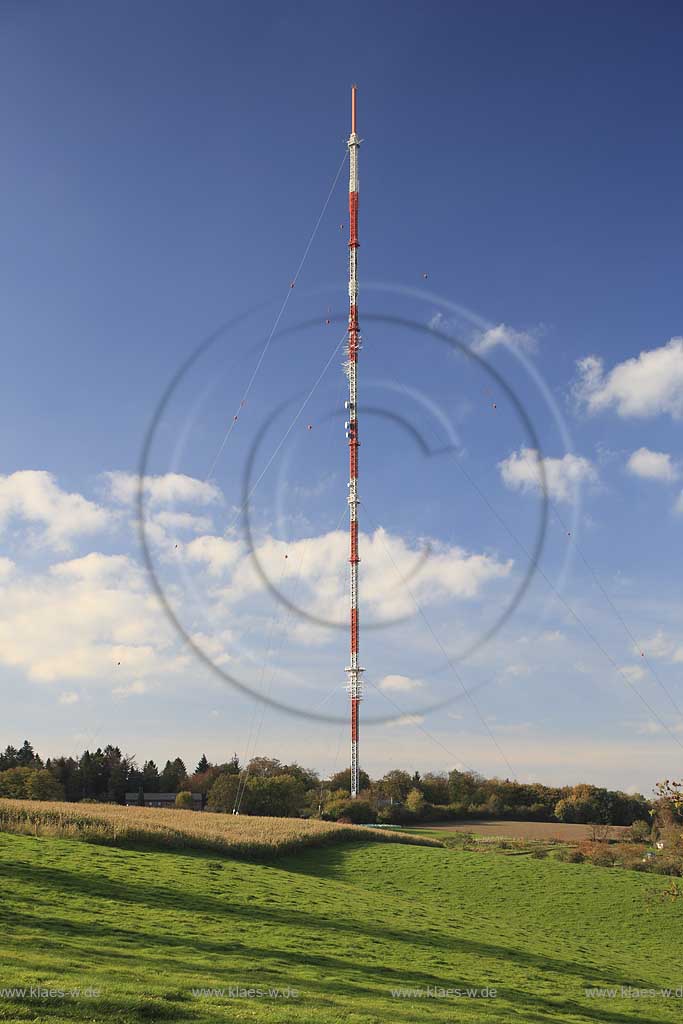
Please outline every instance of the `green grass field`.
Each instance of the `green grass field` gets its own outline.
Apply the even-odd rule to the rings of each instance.
[[[511,1022],[663,1022],[683,1019],[683,997],[588,998],[586,987],[656,989],[683,986],[683,907],[659,897],[671,880],[635,872],[455,850],[375,843],[307,849],[270,863],[241,861],[202,854],[121,849],[56,838],[1,834],[0,989],[38,986],[66,991],[64,996],[1,999],[0,1020],[41,1022],[148,1021],[384,1024],[389,1021],[500,1024]],[[426,988],[496,988],[496,997],[397,998],[391,990]],[[192,989],[295,989],[298,997],[193,995]],[[69,989],[101,989],[100,994],[74,998]]]

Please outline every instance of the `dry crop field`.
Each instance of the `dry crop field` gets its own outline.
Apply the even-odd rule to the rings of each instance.
[[[347,824],[291,818],[237,816],[196,811],[129,807],[111,804],[82,804],[0,799],[0,831],[34,835],[46,835],[119,845],[138,843],[177,849],[200,849],[237,855],[266,856],[291,852],[299,848],[337,842],[358,841],[408,842],[423,845],[440,846],[438,840]]]

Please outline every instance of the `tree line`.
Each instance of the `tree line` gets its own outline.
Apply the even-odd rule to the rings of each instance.
[[[181,757],[168,759],[161,770],[152,759],[139,766],[133,756],[122,754],[120,747],[111,744],[93,751],[85,750],[78,758],[64,756],[43,760],[27,739],[19,748],[8,746],[0,756],[0,796],[21,799],[107,802],[124,803],[126,793],[176,792],[178,807],[189,805],[188,793],[200,793],[207,811],[288,817],[297,816],[392,824],[470,818],[508,819],[625,825],[649,820],[653,804],[642,795],[610,790],[584,783],[572,786],[555,787],[482,776],[474,772],[422,773],[395,769],[374,780],[361,770],[361,792],[357,800],[349,800],[350,770],[346,768],[326,779],[296,763],[284,764],[275,758],[254,757],[243,767],[235,753],[229,761],[213,765],[203,753],[194,769],[188,769]]]

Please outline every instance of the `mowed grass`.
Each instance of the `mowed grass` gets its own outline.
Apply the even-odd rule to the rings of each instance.
[[[4,799],[0,799],[0,831],[22,834],[52,836],[113,845],[141,845],[172,849],[196,849],[239,856],[266,857],[294,851],[306,846],[349,841],[412,842],[423,845],[440,845],[438,838],[412,836],[326,821],[219,814],[186,810],[127,807],[110,804],[82,804]]]
[[[19,1022],[113,1021],[122,1024],[145,1021],[378,1024],[390,1021],[501,1024],[509,1022],[680,1022],[683,998],[587,998],[585,987],[656,989],[683,985],[683,912],[679,902],[659,898],[671,880],[621,870],[403,845],[369,843],[307,849],[268,863],[221,858],[206,854],[120,849],[54,838],[0,834],[0,988],[101,989],[99,996],[0,999],[0,1020]],[[497,998],[392,998],[392,989],[432,987],[495,987]],[[192,995],[193,988],[297,989],[297,998]]]
[[[438,837],[465,832],[485,838],[509,838],[527,840],[557,840],[562,842],[577,843],[590,838],[593,826],[585,824],[577,824],[554,822],[473,819],[432,825],[426,828],[412,828],[408,830],[413,833],[430,835]],[[609,826],[608,837],[614,840],[628,840],[630,829],[626,826]]]

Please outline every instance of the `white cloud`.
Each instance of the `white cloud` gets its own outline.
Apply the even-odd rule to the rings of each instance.
[[[483,354],[500,345],[526,352],[535,352],[538,344],[538,332],[518,331],[500,322],[500,324],[480,332],[472,344],[472,349],[479,354]]]
[[[645,676],[645,670],[639,665],[628,665],[620,666],[620,673],[627,678],[629,682],[634,683],[641,681]]]
[[[178,666],[171,644],[174,639],[155,599],[147,590],[143,572],[127,557],[93,552],[87,556],[54,565],[46,572],[14,579],[0,591],[0,662],[21,669],[29,679],[40,682],[87,680],[93,683],[121,679],[121,686],[132,677],[147,677],[160,671],[173,672]]]
[[[523,634],[518,637],[516,642],[523,645],[533,644],[535,649],[539,644],[548,645],[555,645],[559,643],[564,643],[566,640],[565,634],[559,630],[544,630],[539,633],[530,635]]]
[[[636,727],[636,732],[641,735],[659,735],[666,732],[664,726],[655,720],[650,720],[640,723]],[[683,731],[683,723],[671,723],[668,727],[669,732],[679,733]]]
[[[524,722],[498,723],[493,719],[489,719],[492,731],[502,734],[511,735],[521,735],[528,734],[533,727],[533,723],[528,721]]]
[[[141,581],[140,571],[136,565],[127,555],[107,555],[97,552],[92,552],[85,556],[52,565],[49,570],[51,575],[75,581],[85,581],[91,583],[111,584],[118,580],[124,579],[129,586],[134,579],[139,586]]]
[[[415,714],[406,714],[397,719],[391,721],[387,723],[387,726],[394,727],[405,727],[421,725],[425,720],[423,715]]]
[[[406,692],[421,688],[424,684],[419,680],[403,675],[392,674],[386,676],[380,681],[378,685],[381,690],[396,692]]]
[[[233,657],[229,652],[229,648],[233,650],[237,647],[235,636],[230,630],[224,630],[214,635],[203,633],[195,633],[191,635],[191,639],[194,644],[198,648],[217,665],[225,665],[233,661]]]
[[[598,479],[597,471],[590,461],[583,457],[568,453],[561,458],[543,458],[543,465],[545,472],[548,496],[556,501],[575,502],[581,483],[596,483]],[[538,454],[535,449],[522,448],[498,464],[503,481],[509,489],[525,492],[542,492],[542,480]]]
[[[0,580],[7,580],[11,576],[12,576],[16,568],[15,564],[11,559],[4,557],[0,557]]]
[[[537,350],[539,337],[542,332],[542,328],[538,327],[528,331],[518,330],[502,323],[486,328],[476,330],[471,345],[472,350],[479,354],[484,354],[497,347],[501,346],[523,352],[532,353]],[[469,322],[460,324],[457,318],[449,319],[440,312],[436,312],[427,323],[429,327],[452,335],[460,333],[470,333],[471,329]]]
[[[239,541],[211,535],[204,535],[196,538],[186,545],[184,553],[189,561],[206,565],[210,574],[214,576],[221,576],[229,569],[233,567],[244,552],[244,545]]]
[[[642,649],[649,657],[662,658],[670,656],[673,652],[675,646],[674,641],[659,628],[654,635],[649,638],[644,640],[642,644]],[[635,653],[640,653],[641,648],[637,648]]]
[[[212,522],[210,517],[197,515],[189,512],[177,512],[164,510],[156,513],[153,518],[154,522],[164,530],[172,533],[189,532],[198,534],[206,533],[212,529]]]
[[[643,446],[632,453],[627,462],[627,469],[631,474],[642,478],[670,482],[677,478],[678,472],[672,461],[671,454],[653,451]]]
[[[371,534],[360,534],[359,541],[363,562],[363,606],[378,619],[415,614],[414,597],[422,606],[441,602],[450,598],[466,600],[476,598],[487,584],[506,578],[512,570],[513,560],[501,561],[492,555],[470,553],[456,546],[431,545],[429,555],[411,579],[409,589],[401,584],[422,557],[421,549],[412,547],[400,537],[378,528]],[[264,570],[275,585],[285,589],[294,579],[307,593],[297,595],[297,603],[314,609],[318,616],[340,621],[346,613],[346,578],[342,570],[348,558],[348,534],[339,530],[289,543],[268,536],[258,543],[256,553]],[[251,555],[244,554],[235,565],[229,583],[221,594],[226,601],[232,603],[262,589],[263,584],[254,567]],[[208,560],[213,551],[212,545],[205,541],[207,563],[218,573],[221,563]],[[234,549],[226,542],[225,558],[229,561],[234,558]],[[216,545],[217,558],[223,557],[223,547]],[[188,545],[190,549],[204,538],[199,538]]]
[[[145,509],[144,524],[147,541],[155,546],[162,561],[167,561],[178,546],[178,535],[209,533],[214,526],[210,515],[176,509],[176,505],[205,506],[222,502],[222,493],[216,485],[180,473],[168,473],[163,475],[147,476],[144,481]],[[139,480],[137,475],[121,471],[102,473],[103,487],[107,500],[115,505],[128,506],[131,512],[137,501]]]
[[[144,492],[148,503],[154,506],[178,503],[204,505],[221,500],[222,494],[216,485],[183,474],[168,473],[163,475],[145,477]],[[109,499],[115,503],[126,505],[131,504],[137,499],[139,480],[138,475],[120,471],[104,473],[105,487]]]
[[[20,669],[28,679],[43,683],[84,681],[116,687],[117,695],[128,694],[133,683],[144,683],[186,665],[190,655],[177,653],[177,639],[151,590],[142,567],[127,555],[92,551],[79,557],[60,560],[43,570],[22,575],[8,558],[0,560],[0,663]],[[364,567],[364,600],[369,616],[381,619],[415,614],[411,591],[422,606],[447,601],[477,599],[486,586],[509,577],[514,562],[433,542],[426,561],[421,547],[379,529],[360,537]],[[239,644],[226,628],[243,602],[263,597],[264,586],[241,539],[206,533],[175,546],[184,571],[180,582],[176,578],[167,588],[181,619],[220,665],[232,659]],[[295,583],[298,602],[325,617],[342,621],[348,608],[346,575],[348,535],[341,530],[288,543],[266,536],[258,540],[258,554],[274,584]],[[102,509],[80,496],[62,493],[48,473],[23,473],[4,480],[5,511],[18,505],[44,524],[54,538],[110,523],[111,510]],[[152,494],[159,504],[176,497],[217,500],[218,492],[192,479],[169,474]],[[168,510],[162,505],[153,509],[152,519],[162,517],[156,526],[206,527],[201,516]],[[108,474],[111,495],[117,500],[129,499],[135,478],[125,474]],[[302,635],[306,624],[297,624],[290,635],[309,644],[311,639]],[[410,581],[410,592],[399,584],[417,567]],[[261,615],[261,605],[251,605],[247,613]],[[196,584],[201,580],[204,588],[202,601]],[[249,661],[249,650],[239,652]]]
[[[519,678],[530,675],[531,670],[530,665],[523,663],[511,663],[506,666],[503,671],[503,675],[510,676],[514,678]]]
[[[603,360],[593,354],[577,362],[578,377],[573,386],[573,394],[578,403],[590,413],[595,413],[615,406],[618,416],[643,418],[667,413],[675,419],[683,418],[683,337],[675,337],[659,348],[643,351],[636,357],[624,361],[605,374]]]
[[[437,312],[430,318],[427,325],[430,329],[442,331],[448,333],[449,329],[451,329],[451,325],[445,316],[441,312]]]
[[[58,550],[68,550],[77,536],[101,531],[113,523],[114,517],[110,511],[88,500],[79,494],[66,492],[59,487],[53,475],[47,471],[23,470],[7,476],[0,476],[0,530],[8,525],[10,520],[17,519],[40,529],[34,538],[38,544],[52,547]]]
[[[113,695],[124,698],[131,696],[138,696],[147,693],[150,689],[149,684],[142,680],[135,680],[129,683],[114,687],[112,691]]]
[[[74,691],[65,691],[59,695],[58,703],[62,705],[71,705],[79,702],[80,698],[78,693]]]

